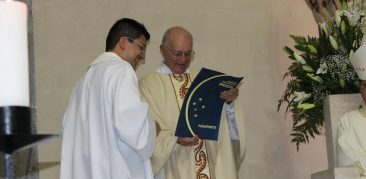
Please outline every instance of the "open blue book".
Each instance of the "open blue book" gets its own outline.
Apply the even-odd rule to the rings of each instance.
[[[193,81],[186,95],[181,109],[175,134],[175,136],[182,137],[192,137],[196,135],[202,139],[213,140],[217,140],[220,126],[220,120],[223,107],[225,101],[219,97],[221,92],[236,87],[244,77],[235,77],[224,74],[220,72],[202,68],[195,79]]]

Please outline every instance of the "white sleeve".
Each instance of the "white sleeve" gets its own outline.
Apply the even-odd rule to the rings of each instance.
[[[363,140],[357,134],[351,126],[350,123],[352,119],[347,114],[343,117],[342,117],[338,125],[337,136],[337,164],[340,166],[355,166],[355,162],[358,161],[360,162],[363,168],[366,168],[366,156],[364,150],[360,144],[359,140]]]
[[[155,144],[155,138],[156,134],[155,128],[155,124],[152,120],[148,118],[148,105],[140,100],[140,96],[137,82],[137,78],[132,68],[127,67],[123,67],[115,71],[111,80],[116,80],[115,85],[111,90],[116,90],[111,94],[115,94],[113,101],[114,121],[114,127],[119,141],[131,147],[142,159],[147,160],[151,157]]]
[[[228,122],[230,133],[231,140],[240,140],[239,135],[238,128],[236,123],[234,107],[233,108],[233,103],[228,104],[226,103],[225,102],[227,116],[228,120]]]

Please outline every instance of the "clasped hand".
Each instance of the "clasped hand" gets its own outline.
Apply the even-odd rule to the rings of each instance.
[[[230,103],[237,99],[237,98],[239,94],[239,89],[237,88],[231,88],[231,89],[224,91],[220,93],[220,98],[224,99],[226,103]]]
[[[192,146],[196,144],[199,140],[198,136],[193,136],[195,137],[178,137],[177,143],[183,146]]]

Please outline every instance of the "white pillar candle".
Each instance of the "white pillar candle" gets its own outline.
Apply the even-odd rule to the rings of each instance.
[[[0,106],[29,106],[30,102],[29,93],[29,79],[28,56],[27,15],[27,6],[25,3],[17,1],[0,1]]]

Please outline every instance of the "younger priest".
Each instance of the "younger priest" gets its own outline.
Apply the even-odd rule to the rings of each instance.
[[[146,44],[150,37],[144,26],[133,19],[123,18],[116,22],[109,31],[106,42],[106,52],[103,53],[88,66],[85,74],[76,85],[72,93],[63,121],[63,131],[61,165],[61,179],[153,179],[150,160],[154,148],[156,135],[154,122],[148,118],[148,108],[147,104],[141,101],[138,87],[138,83],[135,71],[137,65],[140,60],[144,59]]]

